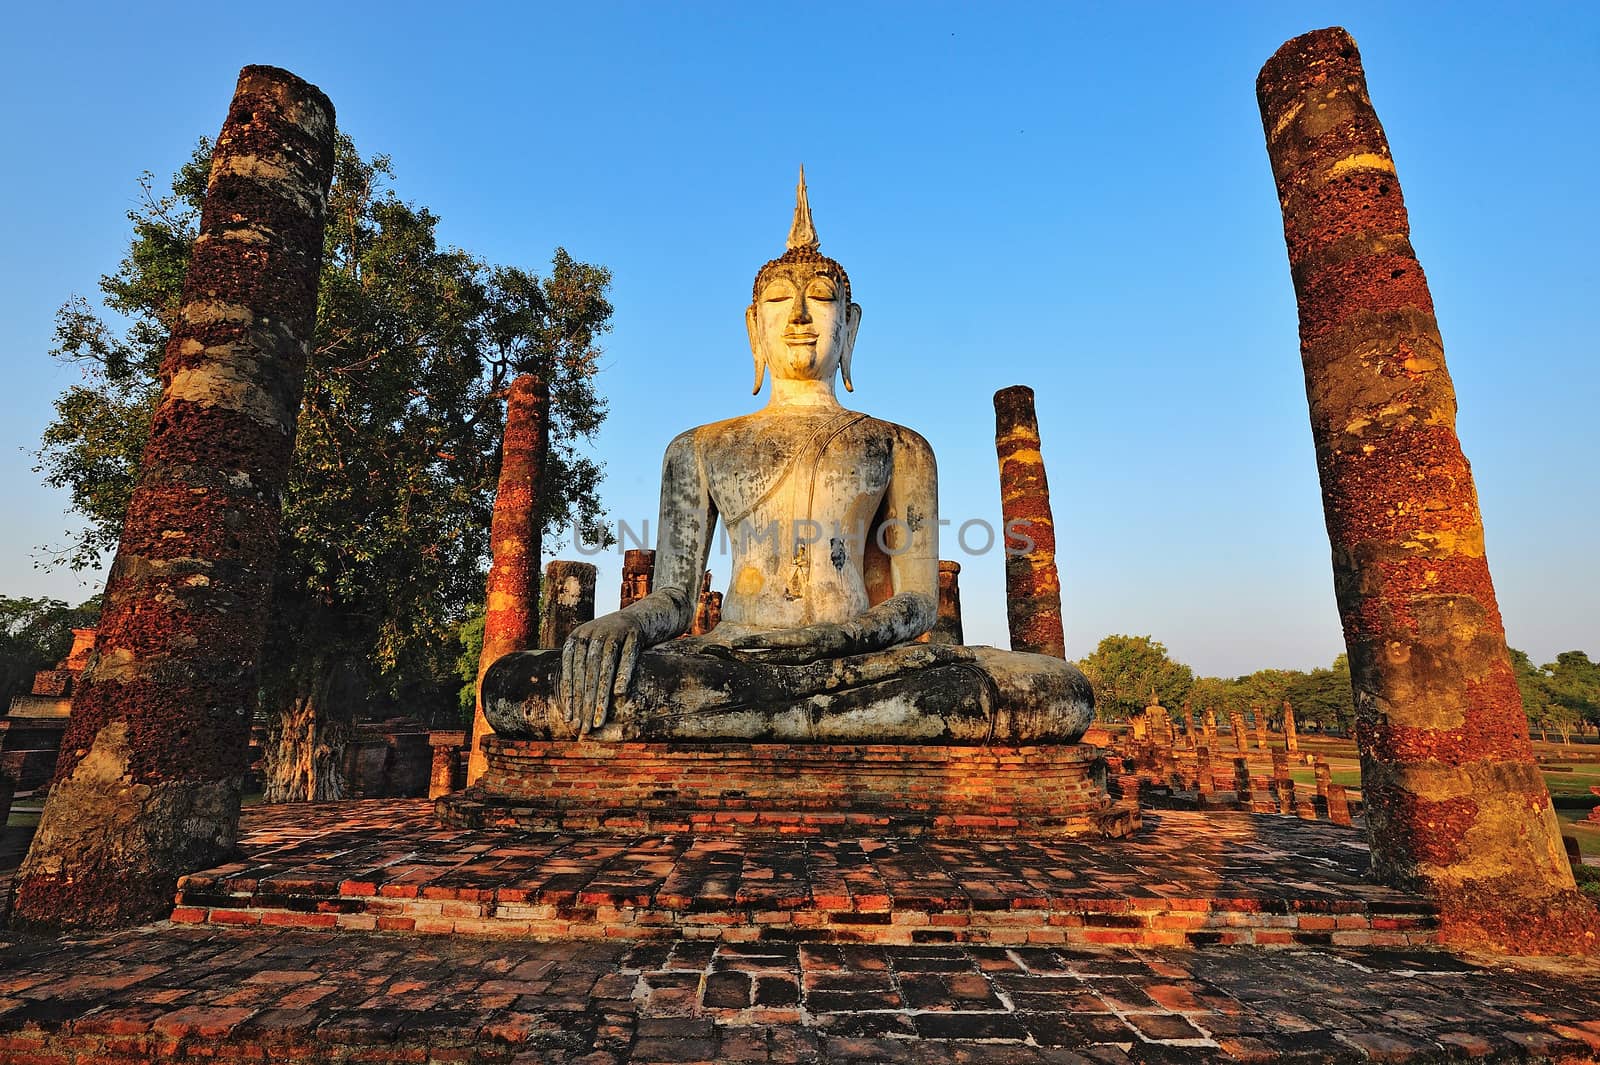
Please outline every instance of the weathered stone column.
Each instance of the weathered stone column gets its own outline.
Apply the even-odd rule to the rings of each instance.
[[[477,675],[479,686],[487,669],[504,654],[533,647],[538,631],[540,553],[541,549],[540,490],[550,403],[547,386],[537,374],[523,374],[514,379],[508,389],[500,468],[490,532],[491,566],[487,580],[484,630]],[[481,741],[492,732],[477,694],[468,754],[467,783],[473,785],[488,767]]]
[[[1286,699],[1283,703],[1283,728],[1286,751],[1293,752],[1298,752],[1298,740],[1297,729],[1292,704]]]
[[[1218,731],[1216,717],[1214,709],[1209,707],[1204,710],[1202,721],[1202,728],[1204,737],[1209,741],[1216,738]]]
[[[546,566],[540,613],[539,648],[561,648],[574,628],[595,618],[596,567],[590,563],[556,559]]]
[[[960,563],[950,560],[939,560],[937,620],[928,637],[930,644],[962,645],[964,640],[959,587]]]
[[[1229,710],[1230,725],[1236,749],[1240,755],[1247,754],[1249,749],[1249,741],[1247,736],[1244,716],[1241,711]]]
[[[698,636],[707,634],[720,624],[723,594],[712,590],[711,585],[713,574],[707,570],[703,575],[701,588],[697,600],[696,609],[687,636]]]
[[[160,370],[163,385],[106,589],[94,653],[81,680],[40,826],[17,882],[14,921],[33,928],[103,927],[160,917],[170,909],[177,877],[227,857],[235,841],[252,708],[278,545],[281,494],[286,483],[316,312],[326,203],[333,165],[335,111],[324,93],[284,70],[245,66],[217,142],[178,317]]]
[[[1482,525],[1470,471],[1455,432],[1456,402],[1428,287],[1409,240],[1408,220],[1389,147],[1370,99],[1355,41],[1341,28],[1328,28],[1289,40],[1264,66],[1256,84],[1299,310],[1301,350],[1339,606],[1351,664],[1365,810],[1375,874],[1393,884],[1430,891],[1442,904],[1442,927],[1449,939],[1517,950],[1572,951],[1595,945],[1596,913],[1576,894],[1548,794],[1537,769],[1485,557]]]
[[[619,609],[626,607],[650,594],[652,590],[655,553],[653,549],[629,549],[624,552]]]
[[[1006,550],[1007,617],[1012,650],[1065,657],[1060,583],[1055,558],[1056,540],[1032,390],[1019,384],[1001,390],[994,395],[1003,523],[1001,541]]]

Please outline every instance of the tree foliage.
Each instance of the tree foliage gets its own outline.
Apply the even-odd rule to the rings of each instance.
[[[1177,707],[1189,693],[1195,679],[1191,668],[1172,660],[1163,644],[1148,636],[1111,635],[1102,639],[1094,652],[1077,663],[1094,686],[1098,716],[1105,720],[1124,720],[1143,711],[1153,690],[1167,707]]]
[[[1282,705],[1286,700],[1293,707],[1298,727],[1327,732],[1348,732],[1353,719],[1353,698],[1347,655],[1340,653],[1329,668],[1318,668],[1311,671],[1268,669],[1233,678],[1203,677],[1196,680],[1191,696],[1196,710],[1213,709],[1220,718],[1234,711],[1245,713],[1259,708],[1267,717],[1269,725],[1277,730],[1283,727]]]
[[[1585,652],[1573,650],[1559,653],[1554,662],[1537,667],[1525,652],[1512,648],[1510,654],[1523,706],[1531,727],[1546,737],[1553,731],[1561,735],[1563,742],[1569,742],[1572,733],[1586,726],[1600,725],[1600,665],[1591,661]]]
[[[516,373],[541,374],[551,394],[550,449],[545,465],[542,519],[546,535],[572,524],[592,533],[604,527],[597,491],[602,470],[578,450],[606,416],[606,404],[593,388],[601,351],[596,340],[610,328],[609,271],[556,250],[548,274],[491,264],[438,240],[438,216],[397,196],[387,156],[362,157],[348,136],[340,135],[328,215],[317,324],[283,515],[281,545],[263,684],[263,704],[271,711],[315,704],[337,689],[341,707],[318,708],[315,717],[349,716],[351,703],[455,716],[457,629],[483,595],[488,532],[504,413],[503,390]],[[107,317],[76,296],[58,312],[54,356],[82,369],[84,379],[62,393],[37,455],[46,483],[66,490],[87,525],[57,556],[73,569],[95,565],[116,544],[160,385],[157,372],[179,303],[209,167],[210,145],[204,139],[164,193],[144,174],[128,255],[99,285]]]
[[[0,596],[0,714],[13,697],[30,691],[35,673],[55,667],[68,653],[73,641],[71,629],[92,626],[100,613],[98,598],[88,600],[74,608],[57,599]]]

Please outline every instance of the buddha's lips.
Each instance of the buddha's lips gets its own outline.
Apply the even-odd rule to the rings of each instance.
[[[785,343],[791,346],[801,346],[814,345],[818,339],[818,334],[785,334],[784,339]]]

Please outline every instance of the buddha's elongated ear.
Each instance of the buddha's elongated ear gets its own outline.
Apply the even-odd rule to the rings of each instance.
[[[746,323],[754,364],[754,382],[752,392],[753,396],[759,394],[762,388],[767,368],[759,337],[758,317],[755,304],[753,302],[746,310]]]
[[[851,303],[848,310],[843,348],[840,363],[842,381],[847,392],[853,392],[851,369],[854,345],[861,318],[862,310],[858,304]]]

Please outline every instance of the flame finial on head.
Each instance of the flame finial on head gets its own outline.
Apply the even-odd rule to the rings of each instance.
[[[803,163],[800,165],[796,194],[796,203],[793,221],[787,239],[787,249],[814,251],[820,247],[820,242],[814,226],[808,201]]]

